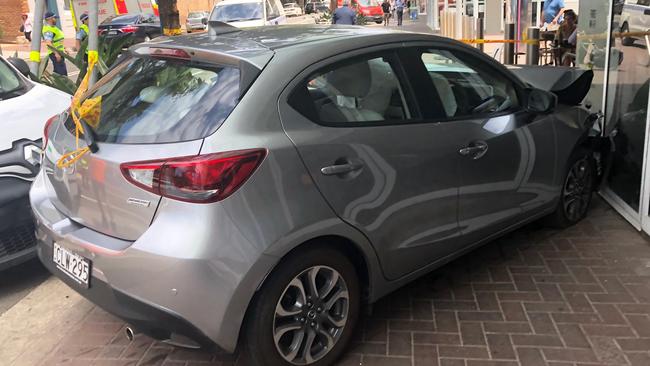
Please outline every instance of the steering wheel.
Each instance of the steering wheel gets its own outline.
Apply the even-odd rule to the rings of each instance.
[[[507,100],[503,96],[493,95],[482,100],[476,107],[472,108],[472,113],[494,112],[498,111],[499,107]]]

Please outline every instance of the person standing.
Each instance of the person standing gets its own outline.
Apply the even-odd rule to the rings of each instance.
[[[395,7],[397,18],[397,24],[398,26],[402,26],[403,18],[404,5],[404,1],[402,0],[396,0],[395,3]]]
[[[418,9],[416,0],[410,0],[409,8],[410,14],[410,19],[413,21],[417,20]]]
[[[342,7],[336,9],[332,15],[332,24],[350,25],[354,25],[356,22],[356,15],[355,11],[350,8],[350,0],[343,0]]]
[[[564,0],[545,0],[542,12],[542,20],[544,23],[542,27],[550,25],[555,27],[560,21],[562,16],[565,11],[565,5]]]
[[[48,11],[44,16],[45,23],[42,30],[42,34],[46,45],[52,47],[57,50],[55,52],[48,46],[48,56],[53,64],[53,72],[65,76],[67,76],[67,70],[64,58],[61,53],[64,52],[64,35],[61,29],[56,26],[56,20],[58,16],[52,12]]]
[[[87,13],[85,13],[80,16],[80,22],[79,29],[76,34],[75,39],[75,46],[73,50],[77,53],[81,48],[81,44],[87,39],[89,32],[88,23],[89,17]],[[86,62],[87,60],[87,48],[85,52],[86,56]]]
[[[22,24],[21,27],[21,31],[24,35],[27,40],[27,41],[31,42],[32,24],[31,20],[29,18],[29,14],[25,13],[21,15]]]
[[[389,26],[389,22],[391,14],[391,6],[389,2],[389,0],[384,0],[382,4],[381,5],[383,13],[383,22],[384,26]]]

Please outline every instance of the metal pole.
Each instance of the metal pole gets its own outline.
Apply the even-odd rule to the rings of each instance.
[[[539,65],[540,44],[538,40],[540,39],[540,28],[536,27],[529,27],[527,31],[527,38],[528,40],[526,56],[528,66],[529,65]]]
[[[479,17],[479,1],[477,0],[473,0],[473,17],[476,19],[480,18]]]
[[[485,35],[484,34],[484,21],[485,21],[483,17],[479,17],[476,21],[477,25],[477,37],[478,39],[483,40]],[[484,52],[484,43],[478,43],[478,47],[480,51]]]
[[[428,10],[432,12],[432,29],[436,31],[440,31],[440,23],[439,19],[440,13],[438,4],[438,0],[433,0],[435,1],[430,1],[430,4],[432,4],[432,9]]]
[[[35,0],[35,4],[33,24],[32,34],[31,49],[29,58],[30,60],[30,70],[33,75],[40,76],[38,74],[40,63],[40,58],[41,42],[43,22],[43,18],[45,10],[45,0]]]
[[[504,43],[504,64],[511,65],[515,64],[515,43]],[[505,40],[511,41],[515,40],[516,27],[514,23],[506,24]]]
[[[89,31],[88,38],[88,52],[89,58],[91,57],[98,56],[99,37],[98,32],[98,1],[89,1],[88,26]],[[95,83],[97,79],[97,73],[96,69],[93,69],[93,72],[90,76],[89,83],[89,87]]]
[[[463,13],[464,1],[466,0],[457,0],[456,2],[455,25],[455,38],[459,40],[463,38]]]

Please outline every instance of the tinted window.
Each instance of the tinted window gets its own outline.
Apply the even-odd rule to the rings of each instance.
[[[232,22],[252,20],[263,19],[263,11],[261,3],[240,3],[238,4],[233,4],[218,6],[215,9],[212,15],[212,20],[224,22]]]
[[[140,15],[126,15],[124,16],[119,16],[106,21],[103,23],[112,24],[129,24],[136,23],[139,19]]]
[[[443,50],[432,50],[421,53],[421,59],[433,83],[440,105],[444,111],[439,114],[450,118],[467,117],[478,114],[489,113],[497,113],[515,109],[519,107],[516,89],[510,80],[486,66],[480,64],[480,61],[471,63],[463,61],[451,51]],[[471,60],[471,57],[463,57],[467,60]]]
[[[89,111],[83,117],[93,128],[98,141],[117,143],[142,143],[187,141],[205,137],[214,132],[235,107],[239,96],[239,70],[231,67],[218,67],[210,68],[178,61],[144,58],[133,58],[120,65],[100,81],[87,98],[83,102],[81,110],[85,109]]]
[[[297,110],[312,120],[326,124],[346,126],[352,123],[367,122],[371,124],[374,122],[403,121],[410,118],[402,87],[397,77],[390,61],[382,57],[360,59],[336,65],[317,72],[296,89],[290,99],[290,104]]]

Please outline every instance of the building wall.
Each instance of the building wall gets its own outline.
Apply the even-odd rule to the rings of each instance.
[[[26,0],[0,0],[0,28],[2,32],[2,40],[8,42],[16,42],[16,37],[22,35],[19,31],[21,23],[20,14],[29,12],[29,8]]]
[[[177,0],[177,7],[179,12],[180,22],[181,26],[184,26],[188,13],[192,11],[206,11],[210,12],[214,6],[220,0]]]

